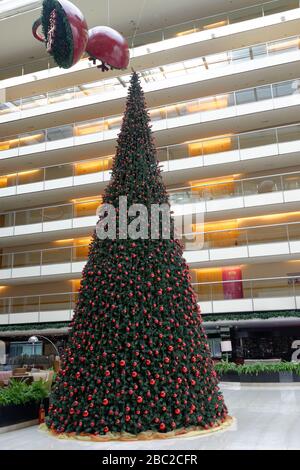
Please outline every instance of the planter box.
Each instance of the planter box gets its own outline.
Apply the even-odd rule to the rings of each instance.
[[[290,383],[294,381],[293,376],[293,372],[280,372],[279,375],[279,381],[282,383]]]
[[[239,382],[240,380],[239,375],[235,372],[232,372],[224,374],[219,374],[219,377],[221,381],[228,382]]]
[[[239,375],[234,372],[228,373],[220,375],[220,381],[230,382],[253,383],[287,383],[300,382],[300,375],[290,372],[283,372],[259,373],[258,375],[254,374],[243,374]]]
[[[24,422],[33,420],[38,419],[40,403],[38,402],[31,402],[21,405],[16,405],[0,406],[0,428],[17,424]],[[45,398],[44,402],[46,414],[48,412],[49,400]]]
[[[254,374],[241,374],[239,377],[241,383],[276,383],[280,382],[280,380],[279,373],[259,373],[258,375]]]

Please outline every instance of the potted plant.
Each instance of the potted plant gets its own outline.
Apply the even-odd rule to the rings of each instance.
[[[48,407],[48,392],[45,384],[41,381],[34,382],[30,384],[12,379],[9,386],[0,389],[0,428],[6,426],[37,419],[40,405],[43,400],[46,411]]]

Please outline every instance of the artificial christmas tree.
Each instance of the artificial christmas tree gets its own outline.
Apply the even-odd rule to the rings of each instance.
[[[115,239],[100,240],[95,231],[90,248],[88,260],[84,270],[78,299],[65,356],[52,393],[50,409],[47,425],[54,433],[69,433],[116,437],[126,433],[142,436],[145,432],[156,433],[183,432],[194,427],[204,429],[217,426],[227,417],[227,410],[217,384],[217,379],[202,323],[187,264],[183,258],[181,243],[174,238],[173,221],[170,216],[171,236],[167,239],[161,222],[155,240],[151,235],[151,220],[147,226],[149,237],[145,239],[125,239],[124,233],[118,229]],[[160,174],[146,106],[138,75],[133,72],[125,114],[120,134],[110,182],[103,197],[103,202],[114,206],[117,210],[117,223],[123,215],[118,210],[120,196],[127,196],[129,204],[143,204],[150,212],[151,204],[168,204],[168,196]],[[125,217],[129,223],[134,219],[126,213]]]

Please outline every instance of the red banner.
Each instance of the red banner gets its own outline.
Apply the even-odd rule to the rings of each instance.
[[[224,299],[239,299],[244,297],[243,292],[242,273],[239,267],[231,267],[227,268],[223,268],[222,273],[223,287]]]

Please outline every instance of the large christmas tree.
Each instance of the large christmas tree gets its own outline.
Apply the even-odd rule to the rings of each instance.
[[[171,218],[171,237],[167,240],[160,223],[158,240],[151,238],[151,221],[148,226],[149,239],[123,239],[118,229],[115,239],[100,240],[95,231],[90,247],[88,260],[84,269],[78,300],[61,369],[53,389],[47,425],[53,432],[101,435],[125,433],[138,434],[147,431],[165,433],[173,431],[182,431],[192,427],[207,428],[219,425],[226,418],[227,410],[220,392],[200,314],[200,310],[193,291],[188,267],[182,256],[182,246],[173,234],[173,222]],[[151,204],[168,204],[168,196],[160,173],[143,92],[137,74],[133,73],[124,117],[120,134],[110,182],[103,197],[103,202],[119,208],[119,196],[127,196],[129,204],[142,204],[150,210]],[[122,215],[117,210],[117,223]],[[129,223],[134,218],[128,217]]]

